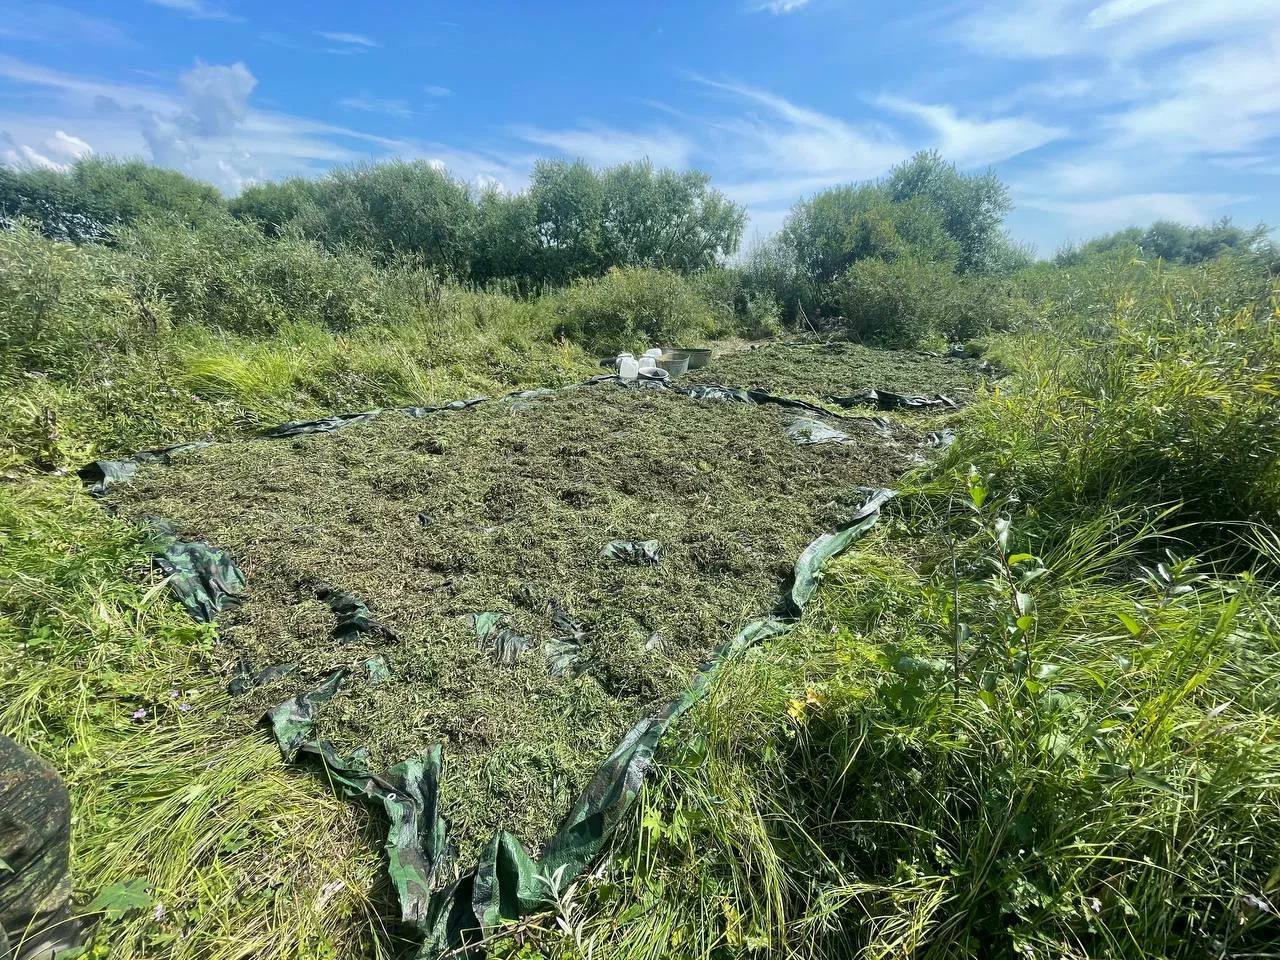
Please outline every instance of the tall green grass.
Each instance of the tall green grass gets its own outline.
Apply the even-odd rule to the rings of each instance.
[[[583,350],[555,336],[561,321],[550,298],[527,300],[445,284],[413,266],[380,268],[353,254],[336,255],[301,240],[268,241],[249,226],[215,219],[192,231],[152,222],[123,232],[118,250],[51,242],[23,228],[0,233],[0,443],[0,469],[67,469],[96,457],[205,437],[225,437],[283,420],[379,406],[431,404],[470,395],[576,381],[599,371]]]
[[[1280,935],[1280,628],[1280,597],[1251,577],[1216,577],[1183,560],[1144,573],[1135,561],[1171,541],[1149,525],[1112,515],[1078,531],[1068,544],[1038,558],[1002,503],[929,520],[951,534],[922,543],[905,517],[835,568],[800,633],[728,670],[669,755],[616,864],[569,915],[574,943],[561,931],[544,937],[542,949],[595,956],[1149,957],[1264,956]]]

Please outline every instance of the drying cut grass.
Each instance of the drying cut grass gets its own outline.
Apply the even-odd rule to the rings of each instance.
[[[703,659],[752,619],[772,612],[803,547],[819,533],[842,526],[866,498],[867,488],[891,484],[903,473],[916,444],[907,430],[896,441],[858,418],[836,421],[853,435],[848,443],[798,444],[786,434],[795,412],[607,383],[493,402],[417,419],[394,413],[329,434],[219,446],[183,456],[173,466],[149,468],[113,498],[126,517],[163,516],[188,538],[206,539],[237,556],[250,586],[247,602],[221,619],[220,673],[246,661],[251,672],[287,664],[289,673],[244,697],[241,716],[250,719],[344,667],[353,679],[318,715],[322,735],[344,751],[365,747],[376,770],[445,744],[442,808],[465,865],[496,829],[507,829],[535,847],[547,838],[595,769],[632,724],[682,691]],[[327,597],[331,588],[358,596],[387,631],[340,638]],[[652,555],[605,552],[617,542],[654,544]],[[487,614],[501,618],[481,628],[475,619]]]
[[[976,361],[917,351],[876,349],[839,338],[823,342],[799,340],[772,342],[722,356],[688,376],[689,382],[714,383],[762,390],[777,395],[822,398],[849,396],[868,389],[932,397],[940,393],[960,403],[972,399],[987,379]]]

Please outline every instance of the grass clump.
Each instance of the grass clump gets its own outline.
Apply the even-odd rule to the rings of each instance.
[[[603,353],[614,353],[624,349],[641,350],[656,344],[695,342],[733,329],[732,305],[711,300],[690,280],[672,271],[635,268],[614,268],[601,278],[579,281],[564,292],[559,309],[566,334],[577,341],[592,343]]]
[[[905,348],[961,343],[991,332],[1011,329],[1022,318],[1027,306],[1013,295],[1007,282],[993,277],[973,278],[957,274],[949,265],[909,258],[890,261],[872,258],[857,261],[832,284],[831,294],[849,337],[886,347]]]
[[[885,485],[903,471],[909,446],[864,431],[855,443],[796,446],[783,431],[792,416],[784,412],[605,384],[554,395],[495,402],[423,419],[392,415],[333,434],[209,449],[143,476],[116,498],[126,516],[163,515],[185,533],[230,549],[244,566],[252,598],[223,623],[225,669],[246,658],[255,670],[288,661],[298,672],[245,700],[249,719],[342,665],[359,674],[371,656],[385,659],[391,679],[356,683],[320,713],[323,734],[344,749],[366,746],[377,769],[446,743],[444,813],[466,860],[500,826],[536,845],[546,838],[588,777],[632,723],[679,694],[706,655],[752,618],[771,612],[802,548],[821,531],[838,526],[865,498],[858,485]],[[334,616],[318,596],[323,584],[356,594],[398,640],[374,634],[341,647],[333,640]],[[502,615],[502,627],[527,640],[527,651],[503,658],[483,643],[469,617],[488,612]],[[655,564],[601,556],[610,541],[657,541],[662,555]]]
[[[1058,523],[1104,510],[1156,510],[1177,503],[1185,520],[1274,523],[1280,511],[1280,319],[1267,276],[1243,273],[1232,264],[1168,275],[1157,268],[1139,274],[1136,286],[1114,276],[1112,309],[1094,313],[1073,342],[1033,335],[1016,342],[1022,387],[1005,391],[980,408],[950,460],[957,465],[979,461],[1001,489],[1013,491]]]
[[[472,394],[579,381],[598,370],[582,349],[554,338],[557,321],[550,304],[443,285],[417,269],[379,269],[353,256],[340,259],[302,241],[269,243],[249,227],[221,220],[187,233],[152,224],[128,232],[117,250],[55,243],[24,229],[0,232],[0,470],[75,468],[85,461],[203,437],[232,437],[284,419],[321,416],[337,410],[437,403]]]

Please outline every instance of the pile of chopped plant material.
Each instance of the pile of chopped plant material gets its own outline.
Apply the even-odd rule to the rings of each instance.
[[[959,403],[971,399],[985,378],[978,361],[914,351],[876,349],[842,339],[829,342],[774,342],[719,357],[706,366],[681,378],[682,383],[713,383],[765,391],[776,395],[822,399],[853,396],[867,390],[890,391],[897,394],[933,397],[939,394]]]
[[[374,770],[445,745],[441,806],[462,859],[468,862],[497,827],[509,830],[535,849],[549,836],[591,774],[635,721],[685,689],[700,662],[746,622],[773,609],[802,549],[819,533],[841,526],[866,498],[866,488],[891,484],[908,466],[918,440],[910,430],[852,417],[821,422],[781,407],[696,399],[669,390],[601,383],[416,417],[392,411],[329,433],[210,446],[167,464],[147,464],[110,498],[127,518],[165,518],[184,539],[203,539],[232,552],[246,576],[247,600],[220,617],[221,664],[239,690],[244,724],[344,666],[352,676],[335,698],[318,709],[319,733],[344,751],[365,747]]]

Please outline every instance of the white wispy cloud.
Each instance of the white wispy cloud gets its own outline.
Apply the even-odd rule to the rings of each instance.
[[[1107,126],[1122,143],[1152,145],[1181,152],[1232,152],[1250,149],[1280,134],[1280,26],[1249,41],[1240,41],[1194,53],[1168,63],[1151,98],[1107,118]]]
[[[46,147],[56,155],[72,160],[85,156],[93,152],[89,143],[62,130],[56,130],[51,138],[45,141]]]
[[[763,2],[757,2],[753,3],[753,9],[777,15],[793,13],[809,5],[810,0],[763,0]]]
[[[68,163],[82,146],[119,156],[142,156],[208,180],[231,192],[255,179],[353,159],[361,154],[341,144],[342,130],[291,117],[253,110],[249,102],[257,81],[245,64],[214,65],[199,63],[181,75],[176,88],[114,82],[52,70],[10,57],[0,57],[0,76],[50,100],[36,117],[22,110],[20,101],[0,107],[0,129],[7,132],[11,151],[31,151],[54,163]]]
[[[1061,218],[1065,227],[1077,236],[1087,236],[1132,225],[1144,225],[1160,219],[1169,219],[1189,223],[1207,223],[1220,217],[1224,208],[1247,202],[1251,199],[1248,195],[1213,192],[1207,193],[1185,192],[1149,192],[1145,193],[1130,193],[1087,199],[1065,199],[1054,197],[1022,197],[1021,206],[1049,213]]]
[[[87,43],[103,46],[137,46],[136,42],[117,24],[109,20],[53,4],[22,2],[0,3],[0,37],[23,41],[60,44]]]
[[[326,121],[253,107],[257,81],[246,64],[197,64],[180,76],[176,85],[124,83],[59,71],[0,55],[0,76],[25,96],[0,99],[0,161],[21,166],[63,167],[88,148],[114,156],[141,156],[212,182],[228,193],[264,179],[323,171],[334,165],[374,158],[423,159],[447,167],[453,174],[476,185],[521,190],[536,156],[531,150],[470,150],[451,145],[389,137]],[[38,112],[28,109],[38,99]]]
[[[341,98],[336,101],[337,105],[345,109],[377,114],[381,114],[401,118],[409,118],[413,116],[414,112],[409,103],[402,99],[377,98],[365,95],[360,95]]]
[[[0,55],[0,76],[22,84],[54,90],[85,106],[94,106],[100,99],[116,105],[163,110],[172,108],[176,101],[173,95],[154,88],[79,76],[57,71],[10,56]]]
[[[728,94],[737,101],[759,108],[756,112],[717,121],[718,128],[739,137],[740,158],[745,165],[791,176],[825,176],[837,181],[866,179],[878,175],[909,152],[894,133],[882,124],[867,123],[856,125],[844,120],[798,104],[774,93],[744,84],[725,82],[694,76],[694,80],[710,88]]]
[[[581,159],[598,166],[606,166],[648,158],[659,167],[683,167],[688,165],[693,149],[693,143],[688,137],[667,129],[658,129],[645,132],[624,130],[598,125],[588,125],[565,129],[548,129],[531,126],[517,125],[510,130],[519,139],[554,150],[570,158]]]
[[[885,95],[877,101],[883,108],[914,117],[932,129],[935,138],[932,144],[944,157],[962,167],[983,166],[996,163],[1040,147],[1066,135],[1065,128],[1047,125],[1025,117],[1001,117],[986,119],[963,117],[953,108],[947,105],[923,104]]]
[[[1200,223],[1216,219],[1247,199],[1245,193],[1219,189],[1228,168],[1235,172],[1234,182],[1266,172],[1267,163],[1229,166],[1231,156],[1274,156],[1280,135],[1280,2],[1276,0],[992,0],[966,16],[951,33],[978,54],[1035,63],[1025,68],[1031,81],[1002,100],[1006,106],[1034,112],[1035,122],[1052,127],[1063,116],[1071,126],[1072,152],[1019,164],[1011,184],[1019,209],[1013,221],[1043,236],[1064,231],[1079,237],[1163,218]]]
[[[433,97],[446,97],[452,95],[452,90],[448,87],[437,85],[426,85],[423,89],[426,94]]]
[[[316,35],[331,42],[357,48],[375,48],[381,45],[378,42],[362,34],[346,32],[337,32],[317,31]]]
[[[220,5],[202,0],[145,0],[150,4],[183,13],[194,19],[234,21],[239,21],[244,18],[232,14]]]
[[[1280,7],[1272,0],[1108,0],[1100,3],[1095,0],[1001,0],[985,4],[959,22],[958,35],[967,44],[986,53],[1020,60],[1076,55],[1108,59],[1128,58],[1188,42],[1201,43],[1225,38],[1246,36],[1260,25],[1274,24],[1280,16]]]

